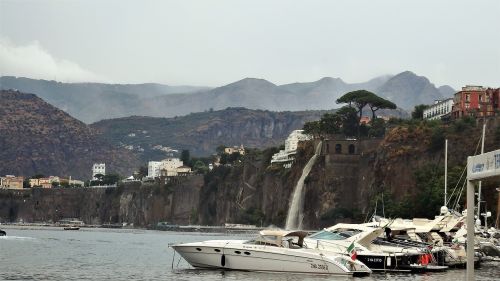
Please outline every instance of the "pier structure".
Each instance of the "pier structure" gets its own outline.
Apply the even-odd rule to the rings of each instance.
[[[467,232],[467,271],[466,273],[467,281],[471,281],[475,280],[474,267],[475,224],[474,219],[475,183],[485,180],[491,180],[500,181],[500,149],[474,156],[469,156],[467,160],[467,214],[466,218]]]

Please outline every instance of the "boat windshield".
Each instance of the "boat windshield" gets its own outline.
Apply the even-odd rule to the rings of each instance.
[[[271,235],[260,235],[254,239],[244,242],[246,244],[262,245],[271,246],[290,248],[297,249],[302,247],[303,240],[296,236],[289,236],[283,237],[285,236]]]
[[[343,229],[341,230],[335,230],[331,231],[327,230],[323,230],[314,234],[309,237],[313,239],[328,240],[343,240],[358,234],[362,232],[361,230],[349,229]]]
[[[275,246],[279,246],[282,238],[276,235],[260,235],[254,239],[245,242],[245,244],[268,245]]]

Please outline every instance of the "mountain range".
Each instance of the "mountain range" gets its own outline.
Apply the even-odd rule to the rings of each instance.
[[[0,90],[0,175],[10,174],[15,175],[31,176],[37,174],[42,174],[46,176],[55,175],[80,179],[89,179],[91,175],[91,168],[93,163],[106,162],[106,173],[119,173],[123,175],[130,175],[139,164],[137,156],[129,150],[115,146],[101,139],[94,129],[59,109],[47,103],[35,95],[22,93],[10,90]]]
[[[224,109],[228,107],[243,107],[251,109],[278,111],[325,110],[341,107],[334,101],[346,92],[361,89],[369,90],[396,103],[398,107],[409,111],[417,104],[431,104],[437,99],[451,96],[455,91],[449,86],[436,87],[427,78],[408,71],[394,75],[381,76],[362,83],[346,83],[342,79],[328,77],[312,82],[276,85],[264,79],[248,78],[216,88],[185,86],[171,86],[159,84],[134,84],[66,83],[8,76],[0,77],[0,89],[15,89],[22,92],[33,93],[83,122],[90,123],[105,119],[133,116],[171,117],[187,115],[191,113]]]
[[[213,154],[219,145],[244,145],[251,148],[261,148],[280,145],[292,130],[301,128],[306,121],[319,119],[325,111],[276,112],[238,108],[229,108],[224,110],[195,113],[180,117],[168,118],[134,116],[105,120],[89,125],[78,120],[34,95],[11,90],[0,90],[0,175],[8,174],[30,176],[37,174],[56,175],[81,179],[90,179],[92,163],[106,163],[106,173],[118,173],[122,175],[129,175],[141,165],[152,160],[161,160],[171,153],[170,149],[187,149],[195,156],[205,156]]]
[[[238,146],[242,144],[248,148],[263,148],[281,145],[291,131],[302,128],[305,122],[318,119],[327,111],[295,111],[275,112],[242,108],[229,108],[222,110],[218,110],[190,114],[185,116],[172,118],[136,116],[104,120],[89,125],[105,140],[117,146],[125,147],[139,155],[144,162],[151,160],[162,160],[167,154],[169,149],[174,149],[178,151],[185,149],[189,150],[193,156],[205,156],[213,154],[219,145]]]

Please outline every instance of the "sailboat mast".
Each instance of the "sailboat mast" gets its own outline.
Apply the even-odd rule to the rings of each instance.
[[[447,207],[447,157],[448,145],[448,141],[446,138],[445,143],[445,169],[444,186],[444,204],[443,206]]]
[[[481,196],[481,187],[482,183],[483,182],[479,181],[478,186],[478,194],[477,213],[477,217],[479,220],[480,216],[480,212]],[[484,154],[484,147],[485,135],[486,123],[486,119],[484,119],[483,124],[482,137],[481,154]]]

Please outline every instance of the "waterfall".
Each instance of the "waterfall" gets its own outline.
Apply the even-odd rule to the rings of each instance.
[[[322,144],[321,140],[316,147],[314,155],[310,159],[304,168],[301,176],[295,187],[290,205],[287,216],[286,224],[285,228],[288,230],[294,229],[298,229],[302,228],[303,213],[304,205],[305,190],[303,190],[304,182],[306,178],[309,174],[317,159],[321,151]]]

